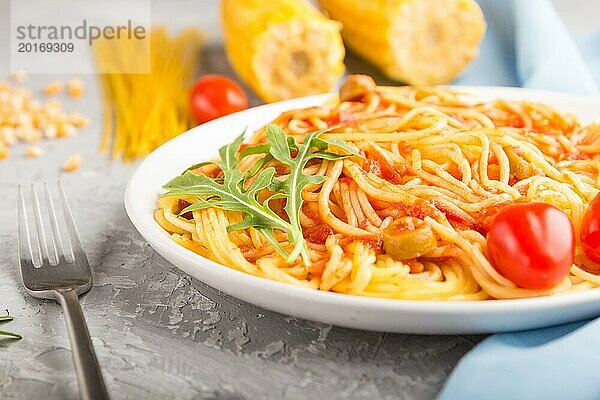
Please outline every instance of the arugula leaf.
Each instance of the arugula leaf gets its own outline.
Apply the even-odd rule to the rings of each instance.
[[[336,139],[325,139],[315,138],[313,141],[313,145],[318,148],[323,150],[327,150],[328,145],[339,148],[345,151],[349,154],[363,158],[362,156],[355,151],[355,149],[349,146],[344,142],[340,140]]]
[[[311,264],[302,232],[299,215],[303,202],[301,192],[307,185],[321,183],[327,178],[323,176],[304,175],[303,170],[309,160],[316,158],[331,160],[336,160],[357,154],[354,150],[341,141],[324,140],[317,137],[327,130],[317,131],[306,135],[303,143],[299,144],[279,127],[271,124],[266,127],[267,142],[240,150],[243,140],[243,134],[219,150],[221,160],[215,163],[223,173],[219,179],[193,173],[189,169],[163,186],[168,191],[163,195],[196,195],[199,201],[183,209],[180,214],[212,207],[245,214],[243,220],[228,227],[230,231],[252,227],[258,230],[265,238],[288,263],[300,256],[306,266]],[[274,159],[290,167],[290,175],[283,181],[275,177],[275,167],[264,167]],[[265,154],[245,174],[238,169],[239,161],[250,154]],[[278,229],[287,233],[289,242],[295,246],[289,255],[275,239],[274,229]],[[288,217],[287,221],[270,208],[270,200],[285,199],[286,203],[284,209]],[[273,194],[262,203],[258,201],[258,196],[265,188]],[[326,151],[329,146],[337,147],[349,153],[344,156]],[[250,177],[254,179],[248,187]]]
[[[174,195],[198,195],[199,201],[183,209],[180,214],[191,211],[214,207],[229,211],[237,211],[245,214],[245,219],[240,223],[229,226],[230,230],[253,226],[267,238],[275,238],[271,231],[276,228],[285,231],[289,230],[289,224],[269,208],[267,204],[260,204],[257,199],[258,192],[270,185],[276,170],[272,167],[264,169],[258,176],[248,190],[244,190],[245,175],[237,169],[238,161],[236,154],[243,140],[243,133],[231,143],[223,147],[219,151],[222,160],[216,163],[223,172],[223,183],[201,174],[197,175],[190,171],[186,171],[162,187],[168,190],[165,196]],[[282,256],[287,257],[287,254],[278,243],[271,243]]]
[[[184,172],[191,171],[196,169],[207,165],[213,164],[216,162],[210,161],[206,161],[204,162],[198,163],[191,166],[187,168]]]
[[[240,160],[245,157],[249,155],[256,154],[261,154],[268,153],[270,146],[267,144],[259,144],[261,145],[250,146],[239,152],[239,155],[238,159]]]
[[[288,195],[285,208],[292,229],[288,234],[291,238],[290,242],[295,244],[294,249],[287,258],[288,263],[292,261],[300,254],[305,265],[310,265],[307,251],[302,232],[299,215],[303,202],[301,192],[306,185],[322,183],[327,177],[315,175],[309,176],[303,174],[303,169],[309,160],[316,158],[331,160],[343,158],[347,156],[323,152],[328,146],[327,142],[317,137],[326,130],[320,130],[306,135],[303,143],[297,144],[292,137],[287,137],[284,131],[275,125],[268,125],[266,129],[267,141],[270,145],[270,154],[276,159],[290,168],[290,173],[286,180],[278,184],[277,188]],[[311,151],[312,146],[320,150],[316,152]],[[297,151],[296,155],[292,158],[291,151]]]

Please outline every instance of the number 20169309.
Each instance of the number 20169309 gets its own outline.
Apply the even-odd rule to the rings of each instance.
[[[58,53],[70,53],[74,51],[74,44],[70,42],[40,42],[42,43],[34,42],[19,42],[16,50],[20,53],[25,53],[38,52],[42,53],[45,52],[49,53],[53,52]]]

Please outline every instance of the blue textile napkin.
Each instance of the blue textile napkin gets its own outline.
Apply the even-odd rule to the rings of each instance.
[[[595,79],[593,73],[600,79],[600,19],[598,34],[580,41],[581,49],[571,36],[549,1],[545,0],[477,0],[483,10],[488,26],[486,36],[480,48],[480,55],[454,83],[464,85],[522,86],[532,88],[559,91],[591,96],[600,96],[599,86],[600,80]],[[599,16],[589,16],[594,19]]]
[[[440,393],[437,400],[596,400],[600,399],[600,318],[590,322],[582,322],[532,331],[494,335],[479,344],[459,362]],[[571,37],[551,4],[545,0],[479,0],[489,26],[480,56],[455,83],[464,84],[519,86],[560,91],[599,97],[600,67],[600,32],[577,43]]]

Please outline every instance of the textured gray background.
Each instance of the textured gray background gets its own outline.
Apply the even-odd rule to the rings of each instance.
[[[432,399],[460,357],[482,338],[474,336],[414,336],[355,331],[297,319],[270,312],[227,296],[189,277],[170,265],[147,245],[128,220],[122,204],[123,189],[135,165],[112,161],[97,153],[101,117],[97,89],[94,80],[86,77],[86,95],[79,101],[64,99],[66,109],[82,111],[93,120],[91,126],[72,138],[41,143],[47,153],[39,160],[25,159],[23,146],[14,146],[12,158],[0,162],[0,315],[7,308],[16,320],[0,327],[22,333],[23,341],[0,344],[0,398],[33,399],[72,399],[78,396],[63,319],[58,304],[28,297],[21,287],[16,263],[15,218],[16,185],[61,177],[72,205],[94,273],[95,286],[81,301],[111,394],[116,399],[305,399]],[[217,13],[214,1],[153,2],[153,21],[178,25],[195,23],[209,33],[211,42],[218,43]],[[563,0],[558,4],[565,13],[567,22],[579,32],[594,26],[581,20],[590,5],[580,0],[571,2],[571,10]],[[215,43],[204,50],[201,72],[230,73],[220,47]],[[8,64],[4,55],[7,48],[7,0],[0,0],[0,73],[0,80],[8,75]],[[59,172],[61,162],[71,153],[81,153],[84,158],[83,168],[73,175]],[[36,76],[30,78],[29,86],[38,89],[54,77]],[[350,57],[350,70],[364,70],[364,65]],[[106,2],[98,2],[97,7],[107,7]]]

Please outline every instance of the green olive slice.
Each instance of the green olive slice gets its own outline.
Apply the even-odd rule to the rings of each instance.
[[[397,259],[401,260],[414,259],[432,251],[437,247],[437,241],[431,228],[421,220],[414,217],[406,216],[395,220],[387,227],[383,231],[383,243],[386,253]]]

